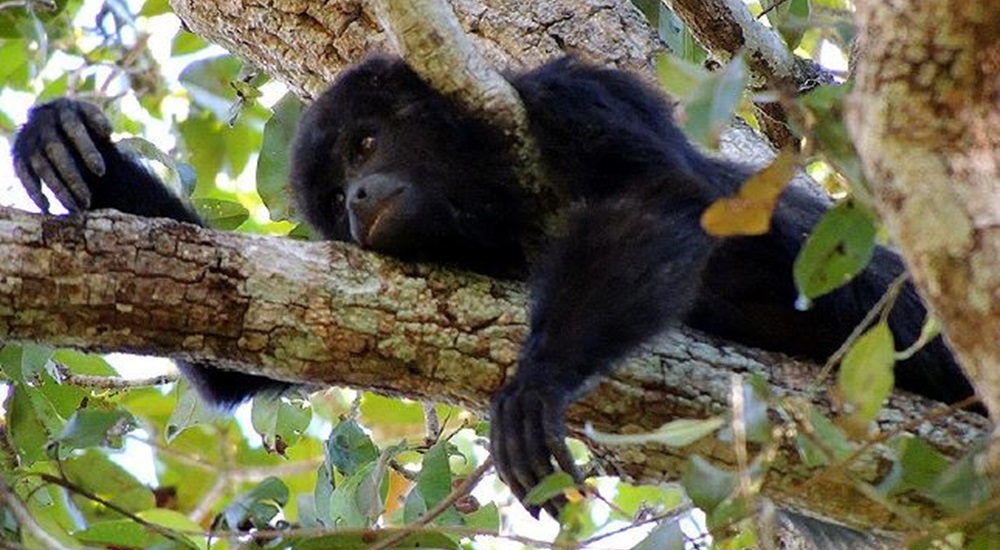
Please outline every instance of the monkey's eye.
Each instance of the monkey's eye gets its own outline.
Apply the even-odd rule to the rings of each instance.
[[[368,135],[363,137],[357,142],[352,151],[350,161],[352,165],[356,166],[362,164],[368,160],[377,147],[377,141],[375,137],[371,135]]]

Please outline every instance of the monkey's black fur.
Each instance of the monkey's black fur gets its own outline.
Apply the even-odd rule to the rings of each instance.
[[[789,187],[776,210],[771,231],[765,236],[719,240],[704,233],[698,218],[711,201],[735,191],[749,174],[746,169],[705,156],[690,145],[673,122],[664,98],[628,74],[564,58],[511,78],[526,105],[546,170],[570,209],[566,228],[529,267],[522,241],[530,226],[513,179],[501,133],[464,115],[396,58],[377,57],[344,72],[304,115],[294,149],[291,179],[298,209],[324,238],[349,242],[407,259],[440,262],[506,277],[531,271],[531,326],[516,375],[494,397],[492,448],[501,475],[519,498],[557,466],[577,474],[564,444],[564,410],[591,382],[637,345],[676,321],[745,344],[823,360],[839,346],[903,268],[896,254],[879,247],[868,269],[841,289],[817,300],[809,312],[796,311],[791,265],[804,239],[828,205],[803,189]],[[41,182],[60,187],[71,208],[110,208],[198,223],[188,207],[164,191],[161,182],[113,146],[100,120],[78,102],[59,100],[36,108],[14,144],[16,167],[28,190],[38,190]],[[950,403],[972,393],[940,337],[896,369],[898,386]],[[198,365],[182,365],[185,372],[204,396],[216,403],[231,404],[283,383]],[[917,338],[926,313],[912,287],[905,286],[889,319],[900,349]],[[86,162],[89,138],[104,160],[104,171]],[[71,180],[76,169],[91,193],[58,180]],[[52,158],[52,144],[68,152],[68,158]]]

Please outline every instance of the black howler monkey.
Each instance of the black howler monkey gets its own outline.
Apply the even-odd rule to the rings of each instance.
[[[547,173],[567,203],[568,223],[529,267],[523,240],[527,223],[501,132],[462,113],[397,58],[374,57],[348,70],[304,114],[293,150],[291,182],[298,209],[323,238],[350,242],[405,259],[438,262],[496,275],[531,274],[531,331],[524,345],[516,374],[495,395],[492,405],[492,449],[500,474],[519,498],[556,467],[578,475],[564,443],[564,408],[622,356],[675,321],[744,344],[823,360],[838,347],[904,267],[892,251],[878,248],[869,267],[846,286],[817,300],[810,311],[796,311],[791,267],[805,237],[828,205],[794,185],[784,192],[767,235],[720,240],[705,233],[698,222],[702,211],[717,198],[734,192],[748,176],[747,169],[708,157],[690,145],[672,121],[670,109],[660,94],[624,72],[563,58],[510,78],[525,104]],[[105,208],[196,223],[200,220],[149,172],[110,143],[108,120],[92,105],[63,99],[35,107],[13,146],[16,171],[35,202],[44,209],[43,181],[70,210]],[[940,338],[897,367],[898,386],[947,402],[969,396],[970,388]],[[283,383],[200,365],[181,365],[203,396],[216,403],[232,404],[263,390],[281,388]],[[903,347],[916,339],[926,313],[912,287],[905,287],[890,316],[891,329]]]

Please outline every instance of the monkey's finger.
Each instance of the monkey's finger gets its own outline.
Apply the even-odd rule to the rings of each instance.
[[[61,126],[64,132],[71,142],[82,159],[86,168],[96,175],[101,176],[105,174],[106,168],[103,157],[94,143],[87,128],[75,110],[61,108],[58,112]],[[95,128],[95,132],[110,134],[110,127],[106,127],[107,121],[103,114],[99,117],[104,125],[100,128]],[[81,103],[79,108],[90,121],[91,116],[86,114],[93,105]]]
[[[74,212],[79,211],[79,208],[74,197],[62,183],[56,174],[56,172],[45,156],[38,154],[32,154],[29,159],[29,163],[31,168],[49,187],[59,200],[69,211]]]
[[[44,213],[49,213],[49,202],[46,196],[42,192],[41,181],[35,173],[20,157],[14,159],[14,170],[16,175],[21,182],[27,194],[34,204]]]
[[[110,122],[104,113],[96,105],[86,102],[78,102],[76,105],[83,114],[88,127],[97,133],[99,137],[110,138],[113,128]]]
[[[546,412],[542,403],[537,403],[535,409],[525,415],[524,421],[520,431],[520,437],[522,441],[523,454],[519,457],[518,467],[526,472],[526,477],[531,476],[527,486],[535,486],[555,470],[552,464],[552,457],[546,443],[547,436],[543,417]]]
[[[63,184],[76,200],[77,205],[82,209],[89,209],[91,202],[91,192],[80,173],[76,162],[61,141],[50,141],[45,143],[44,149],[48,162],[58,173]],[[52,188],[56,186],[50,184]]]
[[[490,449],[498,474],[518,500],[523,502],[526,491],[518,482],[510,467],[511,461],[508,448],[505,444],[507,431],[504,425],[505,411],[505,400],[499,397],[494,400],[491,416],[491,426]]]
[[[564,415],[560,410],[559,414],[548,414],[544,415],[543,420],[545,426],[544,430],[546,435],[545,440],[549,452],[561,469],[572,476],[576,483],[581,483],[583,480],[583,475],[572,456],[565,441],[566,434],[565,427]]]

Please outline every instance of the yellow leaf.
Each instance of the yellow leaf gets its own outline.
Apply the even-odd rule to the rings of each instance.
[[[792,149],[786,148],[780,152],[768,167],[749,178],[734,196],[721,198],[706,209],[701,218],[701,224],[707,233],[719,237],[761,235],[768,231],[773,210],[781,193],[790,181],[794,173],[797,156]]]

